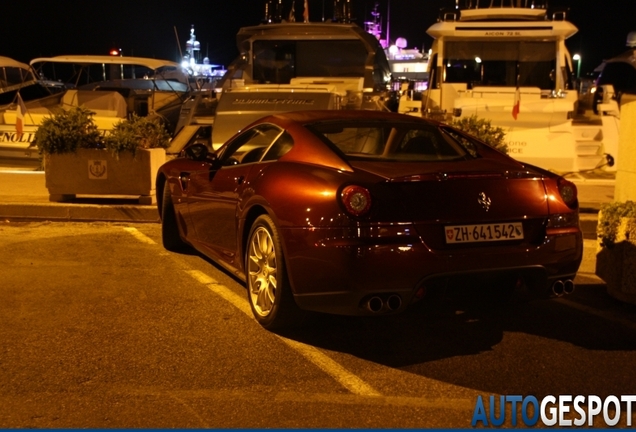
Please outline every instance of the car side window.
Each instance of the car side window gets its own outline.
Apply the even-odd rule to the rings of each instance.
[[[444,137],[450,142],[457,143],[461,145],[465,151],[467,151],[471,156],[476,157],[477,155],[477,148],[474,141],[459,133],[449,128],[442,128],[441,130],[445,133]]]
[[[283,132],[269,149],[266,153],[262,160],[263,161],[268,161],[277,160],[285,154],[292,148],[294,143],[292,137],[287,132]]]
[[[279,137],[283,131],[277,126],[269,124],[261,124],[244,132],[233,141],[224,152],[222,156],[223,165],[233,165],[251,163],[260,161],[266,151],[272,144]]]

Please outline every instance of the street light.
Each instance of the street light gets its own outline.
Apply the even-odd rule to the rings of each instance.
[[[581,56],[578,54],[574,54],[572,58],[573,58],[573,60],[577,61],[577,79],[581,78],[580,77],[581,60],[582,60]]]

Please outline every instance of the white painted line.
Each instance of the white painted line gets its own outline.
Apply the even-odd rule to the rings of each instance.
[[[156,245],[157,243],[153,240],[133,227],[124,227],[124,230],[128,232],[135,237],[135,238],[143,243]]]
[[[361,379],[330,358],[314,347],[306,344],[279,336],[279,338],[289,346],[299,352],[306,358],[331,376],[352,393],[361,396],[369,396],[380,397],[382,395]]]
[[[349,371],[314,347],[306,344],[275,335],[290,347],[298,352],[311,362],[333,378],[352,393],[361,396],[369,396],[380,397],[382,395],[361,379]],[[251,309],[244,298],[236,294],[226,287],[220,284],[214,279],[202,272],[195,270],[188,270],[188,274],[206,286],[212,291],[222,297],[248,316],[253,319],[253,315]]]
[[[188,270],[187,273],[198,281],[207,286],[212,291],[223,298],[251,318],[253,318],[251,310],[245,299],[236,294],[213,278],[202,272],[197,270]]]

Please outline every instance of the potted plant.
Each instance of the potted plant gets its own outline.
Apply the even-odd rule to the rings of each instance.
[[[126,195],[139,196],[139,203],[152,205],[155,201],[155,177],[158,169],[165,161],[165,149],[169,144],[169,134],[158,121],[145,117],[134,116],[115,125],[112,130],[105,132],[99,131],[92,118],[92,112],[83,108],[74,108],[59,112],[44,120],[36,132],[34,141],[44,159],[45,178],[50,201],[64,201],[73,199],[78,195]]]
[[[597,246],[596,267],[595,274],[606,282],[608,293],[619,300],[636,304],[636,202],[631,201],[604,204],[599,211],[597,230],[598,241]]]
[[[504,128],[492,126],[491,121],[487,119],[480,118],[476,115],[472,115],[472,116],[459,119],[454,119],[448,124],[456,128],[472,135],[496,149],[504,153],[508,154],[508,147],[505,141],[505,133]]]

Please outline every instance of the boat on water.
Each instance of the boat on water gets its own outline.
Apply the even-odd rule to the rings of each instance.
[[[334,7],[334,19],[326,22],[311,22],[306,17],[302,22],[291,19],[284,20],[282,16],[294,16],[282,9],[281,1],[266,2],[265,15],[262,24],[240,28],[236,38],[239,55],[228,67],[225,75],[218,83],[214,92],[200,92],[193,95],[184,105],[178,134],[172,142],[176,145],[167,151],[177,151],[202,133],[212,141],[207,143],[216,148],[241,129],[256,119],[277,112],[313,109],[354,109],[393,110],[390,104],[398,105],[390,90],[391,70],[384,51],[377,39],[352,21],[349,1],[336,0]]]
[[[17,106],[15,102],[2,112],[0,124],[0,157],[20,159],[39,159],[37,149],[31,146],[36,131],[43,120],[61,109],[83,107],[93,112],[93,118],[99,129],[106,133],[117,123],[134,114],[159,118],[169,130],[174,130],[183,101],[187,98],[190,88],[187,75],[178,63],[164,60],[139,57],[79,55],[36,58],[29,63],[40,79],[63,84],[63,91],[32,99],[23,98],[27,112],[24,118],[23,134],[18,134],[16,130]]]
[[[34,136],[30,132],[31,127],[26,127],[26,133],[18,135],[15,124],[16,112],[18,101],[18,94],[25,103],[29,104],[33,101],[61,94],[66,88],[64,84],[59,82],[43,79],[38,74],[29,64],[23,63],[7,57],[0,57],[0,157],[18,159],[37,157],[37,151],[27,149]]]
[[[566,40],[579,30],[567,19],[567,10],[549,10],[547,0],[520,0],[464,1],[456,0],[456,8],[442,11],[437,22],[428,28],[427,33],[434,38],[429,64],[429,87],[423,94],[421,104],[402,99],[399,111],[436,118],[446,121],[474,116],[490,120],[492,125],[504,128],[510,155],[521,161],[561,173],[612,172],[616,167],[611,165],[617,156],[618,138],[618,120],[611,116],[582,115],[578,109],[579,93],[574,81],[575,77],[572,58],[566,46]]]
[[[428,81],[428,54],[415,47],[409,47],[408,42],[405,37],[397,37],[392,44],[388,33],[389,23],[387,18],[386,31],[385,30],[381,12],[379,10],[379,2],[376,2],[371,14],[372,18],[364,23],[365,30],[377,38],[385,52],[389,63],[392,76],[392,90],[402,92],[408,91],[411,98],[415,98],[415,95],[420,95],[422,91],[426,89]]]
[[[15,103],[18,91],[20,92],[21,98],[26,101],[41,98],[56,93],[61,92],[64,88],[63,84],[41,79],[33,68],[29,65],[10,58],[0,56],[0,113]]]
[[[181,66],[188,72],[190,79],[190,83],[193,90],[213,90],[216,86],[216,82],[221,79],[226,72],[227,72],[223,65],[210,63],[209,56],[201,57],[201,43],[196,39],[194,25],[192,25],[190,31],[190,35],[186,45],[186,50],[182,57]]]

